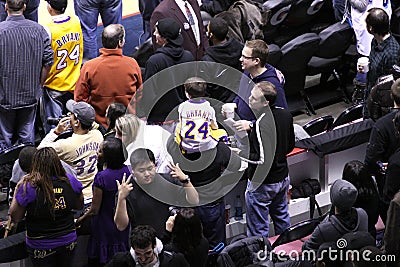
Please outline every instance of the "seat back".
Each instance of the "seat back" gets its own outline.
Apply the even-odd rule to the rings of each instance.
[[[358,104],[348,108],[341,113],[334,122],[331,127],[331,129],[333,129],[338,126],[343,125],[347,123],[349,123],[358,119],[360,119],[364,116],[362,114],[363,106],[362,104]]]
[[[280,47],[275,44],[269,44],[268,46],[269,50],[267,63],[273,66],[276,66],[279,62],[282,56],[282,52],[280,48]]]
[[[324,0],[298,0],[292,4],[290,9],[284,22],[284,26],[285,25],[289,27],[298,27],[303,25],[311,21],[322,7],[324,3]]]
[[[283,232],[276,240],[272,245],[272,249],[273,249],[280,245],[289,243],[293,241],[298,240],[307,236],[311,234],[320,222],[320,220],[318,219],[311,219],[304,221],[296,224],[290,227]]]
[[[279,34],[279,29],[283,22],[286,18],[292,4],[295,0],[269,0],[264,2],[263,7],[264,9],[269,11],[270,13],[268,22],[264,25],[263,29],[264,33],[264,37],[267,42],[271,42],[276,35]]]
[[[351,44],[353,39],[354,34],[354,30],[350,26],[348,23],[337,22],[319,33],[320,40],[319,47],[315,54],[315,56],[322,58],[334,58],[340,56],[344,54]]]
[[[285,75],[286,82],[285,85],[285,92],[286,96],[296,95],[299,91],[304,89],[306,68],[308,62],[317,49],[319,44],[320,38],[317,34],[313,33],[306,33],[295,38],[281,47],[282,55],[281,59],[276,67]]]
[[[12,163],[12,164],[18,159],[20,151],[25,147],[29,146],[33,146],[33,144],[20,144],[11,147],[0,152],[0,164],[3,164]]]
[[[327,115],[312,120],[307,123],[307,124],[303,126],[303,129],[311,136],[330,130],[332,125],[334,121],[334,119],[331,115]]]

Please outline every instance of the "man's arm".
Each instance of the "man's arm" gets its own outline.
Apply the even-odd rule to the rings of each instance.
[[[43,86],[47,78],[51,68],[51,65],[47,65],[49,66],[43,66],[41,71],[40,80],[40,85]]]
[[[197,205],[199,202],[199,198],[198,193],[196,189],[192,184],[189,177],[183,173],[179,166],[179,163],[174,164],[172,162],[168,165],[171,170],[171,173],[170,173],[172,177],[177,178],[181,181],[185,190],[186,196],[186,200],[191,204]]]
[[[126,180],[126,174],[124,174],[123,178],[120,185],[119,180],[115,181],[117,182],[118,192],[118,197],[115,214],[114,217],[114,222],[116,225],[118,230],[121,231],[125,230],[126,228],[129,224],[129,218],[127,210],[126,201],[126,199],[130,192],[133,188],[133,186],[130,182],[132,176],[129,176]]]
[[[59,153],[60,152],[57,145],[58,142],[54,142],[56,138],[57,138],[59,134],[69,129],[70,125],[69,126],[70,120],[70,118],[69,117],[65,117],[60,120],[56,128],[51,130],[43,139],[40,144],[39,143],[38,149],[45,147],[52,147],[56,149],[57,153]]]
[[[74,100],[78,102],[80,101],[87,102],[89,101],[90,91],[90,86],[88,83],[89,76],[88,78],[88,72],[86,71],[87,65],[83,65],[80,75],[76,84],[75,90],[74,93]]]

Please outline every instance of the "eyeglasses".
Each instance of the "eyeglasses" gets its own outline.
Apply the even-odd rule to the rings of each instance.
[[[257,57],[247,56],[246,56],[242,54],[241,57],[243,57],[245,59],[253,59]]]

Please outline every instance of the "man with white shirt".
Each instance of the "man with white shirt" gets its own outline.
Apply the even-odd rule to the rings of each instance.
[[[182,34],[184,40],[183,44],[183,48],[191,52],[196,60],[201,60],[205,50],[209,45],[202,19],[200,13],[200,9],[197,0],[163,0],[156,8],[153,13],[150,20],[150,25],[152,33],[154,33],[156,22],[164,18],[172,18],[178,22],[182,30],[181,34]],[[153,37],[153,44],[155,49],[160,47],[156,42],[154,34]]]
[[[47,0],[48,3],[47,8],[49,14],[51,15],[52,21],[46,25],[51,36],[51,45],[54,52],[54,63],[45,82],[44,87],[42,101],[43,120],[46,132],[47,134],[52,127],[46,123],[47,117],[58,117],[67,112],[65,106],[68,99],[73,99],[75,86],[80,74],[80,69],[82,64],[83,50],[83,41],[81,25],[79,18],[73,15],[71,16],[64,14],[67,7],[67,0]]]

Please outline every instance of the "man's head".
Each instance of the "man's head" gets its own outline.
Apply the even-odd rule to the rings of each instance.
[[[330,191],[330,196],[332,205],[340,212],[345,212],[350,210],[353,206],[357,198],[358,194],[358,192],[355,186],[349,182],[341,179],[337,179],[332,185]]]
[[[66,0],[45,0],[48,2],[48,6],[47,7],[50,14],[52,14],[54,11],[54,15],[59,14],[63,14],[65,11],[67,7],[68,1]]]
[[[138,183],[143,185],[152,183],[154,179],[156,171],[155,158],[153,153],[150,149],[139,148],[132,152],[130,157],[131,167],[132,167],[132,171]]]
[[[380,36],[384,36],[389,33],[390,29],[390,22],[388,14],[382,9],[380,8],[372,8],[368,10],[368,14],[366,18],[366,25],[367,29],[370,34],[375,34]]]
[[[268,81],[264,81],[264,82],[257,83],[252,90],[249,99],[249,103],[250,107],[254,110],[261,110],[265,107],[274,105],[276,99],[277,93],[274,85]]]
[[[14,15],[18,15],[23,13],[23,12],[26,8],[26,1],[24,0],[6,0],[5,9],[8,13],[9,15],[13,14]]]
[[[70,123],[75,132],[77,130],[75,129],[89,130],[92,126],[92,125],[95,120],[95,111],[93,107],[89,104],[85,102],[76,102],[73,100],[68,100],[66,104],[66,107],[69,112],[70,110]]]
[[[155,26],[154,36],[156,37],[156,42],[157,44],[162,46],[168,43],[172,45],[177,47],[182,46],[183,42],[183,38],[181,32],[181,28],[180,26],[174,19],[170,18],[165,18],[158,21]]]
[[[228,30],[228,26],[227,22],[223,19],[218,17],[213,17],[210,21],[208,25],[208,31],[210,40],[215,44],[216,43],[222,42],[227,39]]]
[[[400,107],[400,78],[396,80],[391,87],[391,96],[393,100],[396,107]]]
[[[267,62],[269,51],[269,49],[266,43],[262,40],[252,40],[246,42],[244,47],[242,51],[242,55],[240,58],[240,60],[242,64],[242,69],[246,70],[250,70],[253,68],[261,68],[265,66]]]
[[[185,81],[184,87],[188,98],[190,99],[200,97],[204,97],[206,93],[206,90],[207,84],[205,80],[201,78],[197,77],[191,77]]]
[[[21,168],[24,172],[29,173],[31,169],[32,161],[34,153],[38,150],[33,146],[29,146],[24,148],[23,148],[20,153],[18,158],[19,160],[19,164]]]
[[[111,24],[109,25],[103,29],[102,36],[102,41],[103,47],[109,49],[113,49],[122,48],[125,43],[125,30],[123,25],[119,24]]]
[[[154,250],[156,243],[156,232],[151,226],[145,225],[141,225],[134,228],[131,233],[130,242],[131,246],[134,250],[137,259],[141,265],[146,265],[154,261],[156,256]]]

